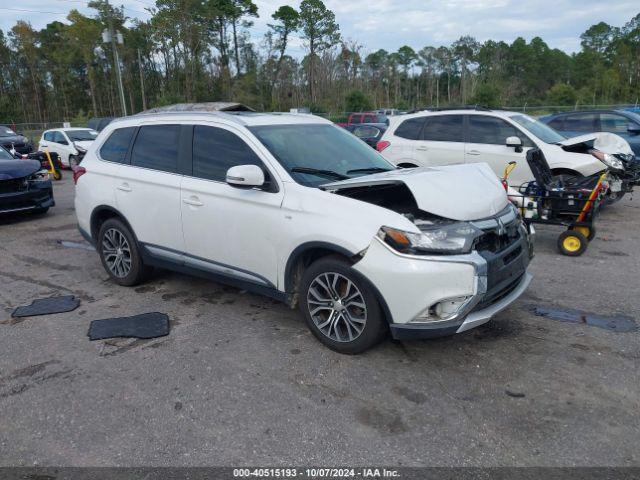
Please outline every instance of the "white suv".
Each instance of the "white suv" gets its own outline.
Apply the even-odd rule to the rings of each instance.
[[[547,125],[521,113],[505,111],[480,109],[453,109],[437,111],[427,111],[391,118],[389,127],[378,143],[377,149],[391,162],[402,167],[487,163],[498,176],[502,176],[506,165],[513,160],[518,164],[509,177],[510,185],[516,187],[535,179],[526,161],[526,151],[534,147],[541,149],[555,176],[588,176],[604,170],[604,164],[588,152],[578,153],[572,143]]]
[[[73,174],[77,183],[75,203],[79,227],[85,238],[95,245],[106,270],[115,282],[128,286],[141,282],[150,267],[157,266],[200,275],[277,298],[295,307],[298,303],[312,333],[323,343],[338,352],[357,353],[373,345],[389,331],[397,339],[425,338],[461,332],[482,324],[519,297],[531,280],[526,269],[532,254],[530,236],[494,174],[484,165],[399,170],[360,140],[326,120],[309,115],[187,112],[137,115],[109,123]]]

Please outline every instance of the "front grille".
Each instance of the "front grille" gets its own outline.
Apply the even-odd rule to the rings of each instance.
[[[519,220],[517,219],[509,224],[502,227],[497,226],[492,228],[484,229],[484,233],[476,240],[475,249],[480,252],[485,251],[493,253],[499,253],[520,240],[521,236],[521,231],[519,227]]]
[[[519,284],[523,277],[523,275],[521,275],[513,280],[507,281],[505,285],[501,285],[496,288],[492,291],[487,292],[482,298],[480,302],[475,306],[473,310],[481,310],[501,300],[510,294]]]
[[[20,178],[20,179],[0,180],[0,194],[4,194],[25,191],[28,189],[28,184],[24,178]]]

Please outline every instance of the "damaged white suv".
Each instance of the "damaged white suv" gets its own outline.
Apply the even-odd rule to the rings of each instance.
[[[279,299],[293,306],[299,305],[311,331],[322,343],[341,353],[358,353],[372,346],[389,332],[397,339],[418,339],[462,332],[486,322],[520,296],[532,278],[526,271],[532,253],[531,236],[508,201],[504,189],[489,167],[482,164],[399,170],[357,138],[323,119],[308,115],[279,114],[186,112],[138,115],[112,122],[92,145],[74,176],[77,183],[75,204],[80,231],[96,247],[106,270],[115,282],[129,286],[141,282],[150,267],[162,267],[204,276]]]

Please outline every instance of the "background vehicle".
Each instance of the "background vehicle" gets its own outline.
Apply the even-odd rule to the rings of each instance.
[[[347,122],[343,123],[337,123],[337,125],[342,126],[350,125],[355,124],[360,124],[367,123],[365,124],[376,123],[389,124],[389,120],[387,116],[376,112],[361,112],[357,113],[351,113],[349,114]]]
[[[19,133],[17,133],[11,128],[5,125],[0,125],[0,146],[4,147],[7,150],[11,151],[12,149],[21,154],[26,154],[33,151],[33,146],[30,140],[26,137]]]
[[[482,109],[453,109],[415,113],[391,118],[389,127],[376,147],[391,162],[402,167],[444,165],[487,162],[499,177],[509,162],[514,161],[518,163],[509,178],[510,185],[517,186],[535,179],[524,157],[527,150],[536,147],[542,150],[555,176],[590,176],[603,170],[603,164],[588,153],[568,151],[560,142],[567,141],[564,137],[548,126],[526,115],[516,112]]]
[[[7,213],[22,212],[45,213],[50,207],[55,205],[51,180],[47,171],[43,170],[39,161],[27,159],[17,159],[8,151],[0,146],[0,214]]]
[[[70,168],[80,163],[86,152],[97,136],[98,132],[89,128],[63,128],[47,130],[43,133],[39,143],[39,150],[47,150],[57,153],[61,162],[64,167]]]
[[[343,127],[357,137],[364,141],[373,148],[376,148],[377,143],[381,138],[388,126],[385,123],[379,124],[358,124],[346,125]]]
[[[640,114],[624,110],[592,110],[590,111],[576,111],[559,113],[542,117],[539,120],[553,128],[563,135],[571,137],[594,132],[604,132],[613,133],[623,138],[628,142],[636,157],[640,157]]]
[[[103,130],[109,123],[115,119],[115,117],[95,117],[88,120],[87,128],[95,130],[99,132]]]
[[[529,236],[496,176],[485,165],[399,170],[358,139],[324,119],[307,115],[189,112],[130,116],[109,124],[73,175],[77,183],[75,205],[79,227],[86,239],[96,245],[106,272],[121,286],[140,283],[151,265],[209,277],[282,300],[300,308],[310,330],[324,344],[342,353],[357,353],[373,345],[390,330],[395,338],[424,338],[461,332],[481,324],[519,297],[528,285]]]
[[[376,112],[383,115],[387,116],[391,116],[400,115],[406,113],[406,112],[398,110],[399,109],[377,109]]]

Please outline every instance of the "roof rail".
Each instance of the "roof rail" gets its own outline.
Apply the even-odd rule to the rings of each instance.
[[[426,108],[426,110],[438,111],[457,110],[470,110],[487,111],[491,111],[492,109],[488,107],[481,105],[476,104],[472,105],[453,106],[443,107],[436,107]]]

